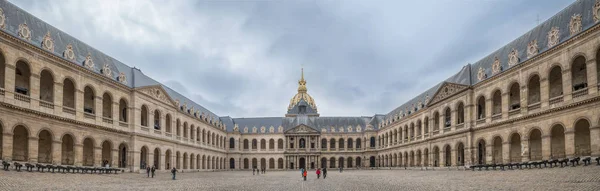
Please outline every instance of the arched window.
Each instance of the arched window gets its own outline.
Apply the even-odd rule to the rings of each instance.
[[[157,108],[154,112],[154,129],[159,130],[161,129],[160,122],[160,113]]]
[[[235,140],[232,136],[229,141],[229,147],[230,149],[234,149],[235,147]]]
[[[283,139],[278,139],[278,149],[281,150],[283,149],[283,145],[284,145]]]
[[[449,128],[451,125],[451,110],[448,106],[445,110],[445,114],[444,115],[445,119],[444,122],[444,126],[445,128]]]
[[[67,110],[71,109],[69,110],[73,111],[73,115],[74,114],[75,104],[75,91],[76,91],[74,83],[69,78],[65,78],[65,79],[63,82],[63,107]]]
[[[502,105],[501,92],[500,90],[496,90],[493,94],[493,100],[492,98],[493,106],[493,110],[492,108],[493,114],[491,115],[498,115],[502,113]]]
[[[176,119],[176,134],[177,136],[181,136],[181,124],[180,119]]]
[[[433,130],[434,132],[439,130],[440,119],[440,115],[439,112],[436,111],[434,114],[434,119]]]
[[[549,90],[549,97],[552,101],[552,99],[563,95],[562,80],[562,70],[559,66],[555,66],[551,69],[548,80],[550,85]]]
[[[258,143],[256,139],[253,139],[252,142],[252,150],[256,150],[258,146]]]
[[[336,142],[337,141],[333,138],[331,138],[330,141],[329,145],[330,143],[330,149],[335,149],[336,147],[335,148]]]
[[[54,96],[53,98],[54,90],[54,79],[51,73],[47,70],[43,70],[41,73],[40,78],[40,100],[41,100],[48,103],[53,103],[54,101]],[[40,105],[43,106],[45,105]]]
[[[509,97],[510,97],[509,106],[508,110],[513,110],[520,109],[520,87],[518,83],[513,83],[510,88]]]
[[[340,149],[346,148],[344,146],[344,139],[342,138],[340,138],[338,142],[339,146]]]
[[[23,61],[18,61],[16,65],[15,74],[15,93],[18,93],[24,95],[30,95],[30,82],[31,74],[29,65]]]
[[[427,117],[425,117],[424,122],[424,133],[427,134],[429,133],[429,118]]]
[[[304,138],[300,138],[299,141],[299,148],[306,148],[306,142]]]
[[[172,132],[171,127],[172,122],[171,115],[169,114],[167,114],[165,118],[165,122],[166,130],[167,133],[171,133]]]
[[[574,61],[572,64],[571,68],[572,76],[571,74],[572,80],[573,91],[577,91],[585,89],[588,86],[587,81],[587,76],[586,61],[585,57],[581,56],[578,56]]]
[[[348,140],[347,148],[352,149],[354,144],[353,141],[352,137],[351,139],[350,137]]]
[[[128,122],[128,114],[127,107],[128,109],[127,103],[124,99],[120,99],[119,104],[119,110],[120,114],[119,116],[119,120],[123,122]]]
[[[270,139],[269,142],[269,150],[274,150],[275,148],[275,143],[274,139]]]
[[[528,86],[528,104],[531,105],[535,104],[540,103],[540,79],[538,75],[534,75],[529,79]]]
[[[260,144],[260,149],[262,150],[266,150],[266,140],[265,139],[261,139]]]
[[[321,141],[321,147],[322,149],[326,149],[327,147],[327,141],[324,137]]]
[[[112,107],[113,103],[112,98],[108,93],[104,93],[103,95],[102,106],[103,104],[102,111],[102,117],[110,119],[112,119]]]
[[[356,148],[358,149],[362,148],[361,147],[362,142],[360,138],[357,138],[356,143]]]
[[[141,126],[147,127],[148,125],[148,109],[146,105],[142,105],[141,110],[141,116],[140,121],[141,119]]]
[[[248,150],[249,148],[249,143],[248,139],[244,139],[243,144],[243,148],[244,150]]]
[[[457,124],[463,124],[465,120],[464,118],[465,114],[464,108],[464,104],[462,102],[458,104],[457,111],[456,116],[457,114]]]
[[[486,110],[485,102],[485,98],[484,96],[480,96],[477,100],[477,119],[484,119],[486,116],[485,110]]]
[[[371,148],[375,148],[376,142],[375,137],[371,137],[370,140],[370,146]]]
[[[95,101],[94,103],[95,94],[93,90],[90,86],[86,86],[84,89],[84,105],[83,109],[85,113],[94,114],[95,112]]]
[[[4,55],[0,53],[0,88],[4,89],[5,80],[6,74],[5,76],[6,61]]]

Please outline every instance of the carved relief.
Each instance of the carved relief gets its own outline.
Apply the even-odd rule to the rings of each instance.
[[[252,129],[252,133],[257,133],[257,127],[253,127]]]
[[[574,35],[578,33],[582,30],[582,19],[581,14],[576,14],[572,16],[569,24],[570,34],[570,35]]]
[[[547,36],[548,40],[548,48],[550,48],[558,44],[560,36],[560,32],[558,27],[552,27],[551,31],[549,31]]]
[[[248,133],[248,127],[244,127],[243,131],[244,133]]]
[[[356,128],[357,133],[358,132],[361,132],[362,130],[362,128],[359,124]]]
[[[352,126],[348,126],[347,128],[347,132],[352,132],[352,128],[353,130]]]
[[[533,41],[529,42],[527,51],[528,57],[529,58],[533,57],[534,56],[539,52],[537,40],[531,40]]]
[[[239,127],[238,124],[235,124],[233,130],[234,132],[238,132],[239,131]]]
[[[339,127],[339,132],[344,132],[344,128],[343,127]]]
[[[32,32],[28,27],[26,23],[24,23],[19,25],[18,32],[19,37],[20,37],[27,40],[31,40]]]
[[[373,126],[369,124],[368,126],[367,124],[366,130],[373,130]]]
[[[150,96],[162,101],[166,103],[171,103],[170,99],[168,97],[161,89],[157,88],[147,88],[145,89],[141,89],[140,91]]]
[[[1,29],[5,29],[6,27],[6,19],[5,15],[3,11],[4,10],[0,8],[0,27]]]
[[[270,133],[274,133],[275,132],[275,128],[272,126],[270,126],[269,131]]]
[[[492,70],[493,74],[496,74],[502,71],[501,63],[500,62],[498,58],[496,57],[495,56],[494,63],[492,65]]]
[[[72,44],[69,43],[66,47],[65,51],[63,53],[63,57],[69,60],[74,61],[75,59],[75,54],[73,50]]]
[[[54,42],[51,36],[50,31],[48,31],[44,37],[41,43],[42,47],[47,50],[51,52],[54,52]]]
[[[283,127],[281,126],[278,127],[278,132],[282,133],[283,131]]]
[[[88,68],[89,69],[93,70],[95,67],[95,65],[94,64],[90,53],[88,53],[84,62],[84,66]]]
[[[519,52],[515,49],[513,48],[511,52],[509,53],[508,58],[508,62],[509,66],[513,66],[519,63],[520,59],[519,58]]]
[[[441,88],[437,91],[432,100],[432,103],[435,103],[440,101],[455,94],[460,91],[466,88],[467,86],[457,84],[449,83],[445,83],[445,84],[441,86]]]
[[[330,127],[330,132],[333,132],[331,133],[336,132],[335,127]]]
[[[594,22],[596,22],[600,21],[600,0],[597,0],[593,7],[593,16]]]
[[[322,128],[321,131],[322,133],[326,133],[328,131],[324,128]]]
[[[102,73],[103,74],[108,77],[111,78],[112,78],[112,72],[108,64],[104,64],[104,65],[101,71]]]
[[[262,126],[260,129],[261,134],[262,133],[265,133],[266,129],[266,127]]]

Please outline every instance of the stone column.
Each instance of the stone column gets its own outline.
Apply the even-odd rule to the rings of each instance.
[[[76,166],[82,166],[83,162],[83,144],[79,143],[75,143],[74,146],[74,157],[75,155],[74,164]]]
[[[453,131],[456,129],[457,121],[457,108],[453,108],[451,111],[451,121],[450,119],[451,125],[450,130]]]
[[[492,94],[488,94],[485,100],[485,111],[486,123],[490,123],[492,118],[493,108],[492,98],[493,96]]]
[[[10,54],[6,54],[5,57],[5,74],[4,89],[6,90],[5,95],[6,97],[10,99],[14,99],[14,96],[13,96],[15,88],[15,79],[16,61],[14,57]]]
[[[2,159],[8,161],[12,161],[13,143],[13,133],[11,132],[5,132],[0,136],[3,136],[2,143]]]
[[[114,168],[118,167],[119,161],[118,162],[119,158],[119,152],[118,148],[114,148],[111,150],[112,156],[112,160],[110,166],[110,167],[114,167]]]
[[[57,140],[53,140],[52,143],[52,164],[56,165],[60,165],[62,162],[62,141]]]
[[[563,90],[563,96],[564,101],[568,101],[572,99],[572,81],[571,68],[563,68],[562,74]]]
[[[502,144],[502,151],[503,163],[507,163],[510,162],[510,142],[506,141],[505,140]]]
[[[501,97],[501,101],[502,119],[506,119],[508,118],[508,114],[510,103],[510,97],[509,95],[510,89],[509,89],[504,92],[502,92]]]
[[[96,91],[95,94],[96,94],[94,100],[94,115],[96,116],[95,119],[97,123],[98,124],[102,124],[103,110],[103,106],[102,104],[103,100],[102,95],[98,95],[99,93],[99,91],[98,90],[94,90]]]
[[[94,150],[93,149],[94,157],[94,162],[93,166],[97,167],[102,165],[102,147],[95,147],[93,148]]]
[[[529,138],[528,136],[524,136],[524,137],[521,141],[521,162],[526,162],[530,161],[530,154],[529,149],[530,151],[529,144]]]
[[[598,125],[590,127],[590,137],[591,151],[592,149],[591,155],[594,156],[599,157],[600,155],[600,126]]]
[[[39,149],[38,145],[39,141],[38,143],[39,138],[30,136],[28,140],[28,161],[32,163],[37,163],[38,161],[38,149]]]
[[[41,72],[34,68],[36,67],[31,67],[30,70],[31,74],[30,77],[30,81],[29,86],[30,84],[29,91],[29,95],[31,99],[31,106],[34,108],[39,108],[40,88],[40,77],[39,72]],[[32,66],[38,63],[32,62],[31,62]],[[37,161],[37,156],[36,159]]]
[[[62,112],[63,98],[63,94],[64,94],[63,90],[63,86],[62,82],[55,82],[53,86],[54,91],[53,94],[54,99],[53,102],[55,106],[54,109],[55,112],[58,113]],[[58,79],[53,79],[56,80]]]
[[[588,85],[588,94],[595,94],[598,92],[598,88],[597,84],[599,83],[598,75],[597,71],[598,71],[596,63],[599,58],[595,58],[593,59],[589,59],[586,64],[587,71]]]
[[[574,156],[575,154],[575,135],[574,128],[565,128],[565,153],[567,158],[570,158]]]
[[[540,105],[542,110],[545,110],[549,105],[549,81],[547,76],[540,76]]]
[[[526,114],[528,111],[528,107],[527,107],[529,103],[528,102],[527,98],[529,97],[528,94],[528,90],[527,85],[528,81],[527,80],[524,84],[520,84],[520,113],[522,114]]]
[[[541,137],[542,145],[542,160],[549,160],[551,155],[551,136],[549,135],[544,135]]]
[[[486,151],[485,149],[485,160],[486,164],[492,164],[494,163],[493,158],[493,149],[492,144],[488,143],[487,143],[485,147]]]

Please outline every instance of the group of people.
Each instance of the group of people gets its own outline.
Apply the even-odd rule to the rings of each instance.
[[[266,167],[261,167],[263,168],[259,169],[255,166],[253,169],[253,175],[259,174],[261,173],[264,174],[266,173]],[[256,174],[255,173],[256,171]]]
[[[146,167],[147,175],[148,178],[154,178],[156,169],[156,167],[154,166],[150,167]],[[171,170],[172,178],[174,181],[176,177],[176,173],[179,171],[174,167]]]
[[[307,170],[303,168],[301,168],[301,176],[303,177],[304,181],[306,181],[308,173],[308,170]],[[319,167],[316,171],[317,179],[320,179],[321,171],[321,170]],[[327,174],[327,169],[325,168],[324,167],[322,171],[324,179],[326,178]]]

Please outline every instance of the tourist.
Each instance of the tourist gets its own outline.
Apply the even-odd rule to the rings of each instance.
[[[304,169],[302,168],[300,168],[301,172],[301,177],[302,177],[304,173]]]
[[[321,174],[320,168],[319,167],[316,171],[317,176],[318,180],[320,178],[320,174]]]
[[[251,169],[253,170],[253,175],[255,175],[255,168]]]
[[[154,165],[151,169],[152,178],[154,178],[155,174],[156,167]]]
[[[303,175],[304,181],[306,181],[307,177],[307,172],[308,171],[304,170]]]
[[[325,180],[327,173],[327,169],[325,168],[323,170],[323,174]]]
[[[175,180],[176,178],[176,176],[177,170],[174,166],[171,171],[172,175],[172,180]]]
[[[150,172],[151,170],[149,166],[147,166],[146,169],[147,173],[147,177],[150,177]]]

